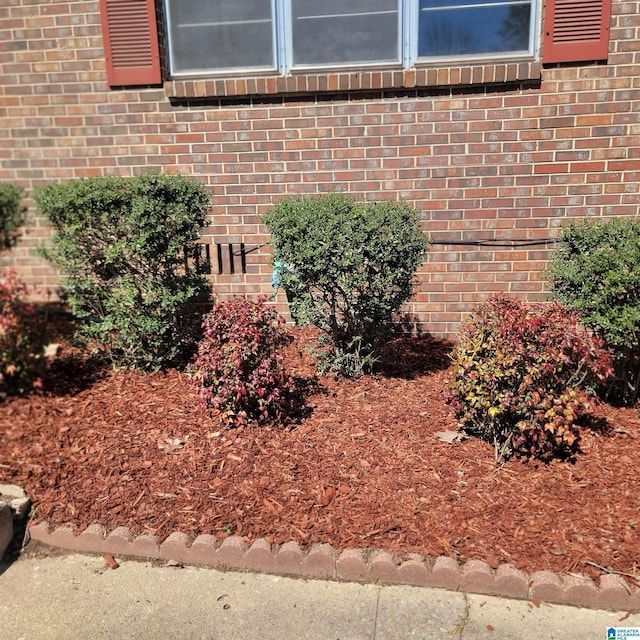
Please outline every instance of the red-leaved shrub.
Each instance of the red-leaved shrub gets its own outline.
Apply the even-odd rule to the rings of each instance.
[[[515,454],[547,460],[555,456],[564,457],[574,454],[578,447],[580,421],[588,411],[586,390],[612,374],[611,357],[600,340],[584,329],[578,315],[571,313],[556,302],[548,304],[529,304],[503,296],[496,296],[478,306],[463,326],[453,356],[453,378],[449,380],[450,400],[465,430],[493,444],[498,459]]]
[[[42,342],[35,309],[23,300],[23,296],[26,292],[25,286],[19,283],[14,272],[8,271],[0,277],[0,400],[11,394],[22,393],[30,387],[36,378],[41,359],[42,349]]]
[[[192,372],[204,407],[215,411],[226,426],[239,426],[251,420],[264,423],[284,417],[291,404],[294,390],[293,379],[283,369],[283,356],[279,352],[286,340],[286,335],[282,327],[284,321],[275,311],[264,304],[264,297],[257,300],[241,297],[230,300],[219,302],[205,318],[203,324],[204,334],[199,344]]]

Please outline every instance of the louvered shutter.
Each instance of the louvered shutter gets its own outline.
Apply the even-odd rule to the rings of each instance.
[[[100,0],[100,7],[105,53],[108,85],[115,86],[149,85],[161,83],[161,76],[157,27],[154,0]]]
[[[546,0],[543,47],[543,63],[551,63],[605,60],[608,56],[611,10],[611,0]]]

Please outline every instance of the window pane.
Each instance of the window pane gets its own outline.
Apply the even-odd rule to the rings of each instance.
[[[527,1],[514,3],[496,1],[468,0],[447,0],[446,4],[439,0],[420,0],[419,31],[419,57],[440,56],[448,56],[526,51],[530,50],[530,35],[531,3]]]
[[[398,43],[398,0],[304,0],[292,0],[293,58],[294,66],[352,63],[355,64],[394,61],[399,60]]]
[[[172,0],[168,0],[169,18],[169,34],[172,69],[174,73],[208,70],[243,69],[259,69],[274,68],[272,0]]]

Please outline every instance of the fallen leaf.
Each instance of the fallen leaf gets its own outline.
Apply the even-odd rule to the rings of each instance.
[[[167,452],[168,453],[172,453],[180,449],[184,446],[185,443],[186,442],[178,438],[166,438],[164,442],[158,445],[158,448]]]
[[[51,343],[46,345],[44,349],[44,353],[43,354],[45,358],[53,358],[58,355],[59,350],[61,349],[61,345],[57,343]]]
[[[438,438],[441,442],[445,442],[451,444],[456,441],[462,441],[468,438],[464,433],[458,431],[448,430],[446,431],[438,431],[436,434]]]

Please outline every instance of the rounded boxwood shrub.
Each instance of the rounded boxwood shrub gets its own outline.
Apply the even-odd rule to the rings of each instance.
[[[77,180],[64,184],[52,184],[36,192],[34,201],[49,220],[54,230],[53,247],[43,251],[64,276],[62,287],[71,311],[80,319],[76,336],[83,342],[98,343],[115,365],[151,370],[182,363],[193,353],[201,317],[197,302],[206,297],[209,282],[194,266],[200,230],[204,223],[209,199],[203,184],[180,175],[144,175],[132,178],[110,176]]]
[[[288,292],[292,314],[299,323],[315,325],[323,331],[329,345],[323,363],[324,367],[344,375],[355,376],[371,370],[376,360],[379,346],[392,327],[394,316],[412,295],[415,272],[424,259],[429,241],[420,229],[418,212],[401,201],[360,202],[342,193],[283,199],[264,215],[263,220],[270,230],[278,281]]]
[[[569,312],[556,302],[548,304],[529,304],[509,297],[497,296],[477,306],[462,328],[452,355],[452,378],[448,381],[449,399],[465,431],[493,444],[497,460],[515,454],[547,460],[555,456],[564,457],[574,454],[578,449],[580,420],[588,413],[587,388],[611,375],[611,359],[600,340],[584,329],[578,316]]]
[[[204,320],[203,327],[204,331],[191,371],[204,407],[216,412],[224,426],[239,426],[251,421],[263,423],[283,418],[291,406],[294,389],[293,379],[284,371],[281,350],[287,340],[282,327],[284,320],[271,308],[266,306],[263,299],[234,298],[230,300],[218,302]]]
[[[584,221],[564,227],[560,237],[562,243],[552,256],[550,275],[553,296],[570,308],[580,311],[583,320],[615,353],[616,380],[609,385],[610,398],[629,403],[636,402],[640,389],[640,221],[636,218],[612,218],[598,221]]]

